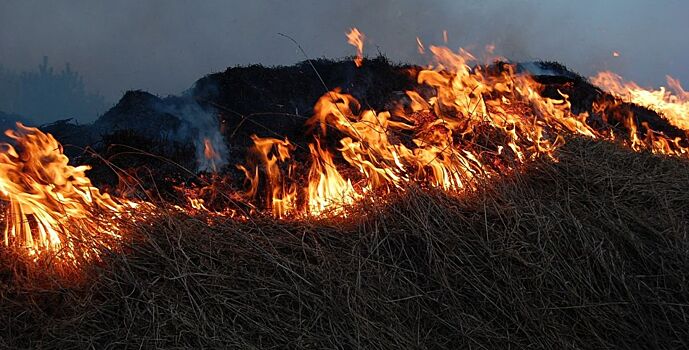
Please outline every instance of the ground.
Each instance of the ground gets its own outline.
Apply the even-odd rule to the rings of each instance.
[[[615,144],[575,138],[558,152],[559,162],[541,158],[512,174],[481,184],[476,192],[450,195],[416,187],[379,199],[375,205],[357,208],[349,218],[313,220],[278,220],[261,216],[245,222],[229,219],[212,221],[171,212],[145,225],[137,225],[124,251],[105,255],[103,263],[88,267],[79,277],[53,277],[47,272],[28,269],[6,254],[0,254],[0,347],[15,348],[345,348],[404,349],[408,348],[557,349],[676,349],[689,347],[689,241],[687,237],[689,222],[689,164],[683,160],[630,151]]]

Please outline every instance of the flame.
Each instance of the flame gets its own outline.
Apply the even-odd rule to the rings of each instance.
[[[272,138],[261,138],[253,134],[251,137],[254,143],[249,152],[253,159],[250,166],[251,170],[244,166],[238,166],[245,174],[246,178],[249,183],[249,188],[246,193],[247,198],[256,199],[262,196],[259,191],[260,187],[260,176],[261,170],[265,173],[267,194],[266,192],[266,206],[271,209],[274,216],[282,219],[296,208],[297,190],[296,183],[289,183],[294,175],[294,164],[287,165],[288,169],[288,173],[284,175],[280,165],[285,165],[286,161],[290,159],[290,153],[294,148],[287,138],[283,140]]]
[[[417,50],[419,53],[420,54],[425,54],[425,49],[424,45],[419,37],[416,37],[417,49]]]
[[[216,164],[216,162],[220,160],[220,156],[215,150],[213,146],[212,141],[208,138],[204,138],[203,142],[204,144],[204,157],[210,162],[212,171],[215,172],[217,171]]]
[[[687,157],[686,141],[689,129],[689,95],[677,80],[668,77],[668,87],[650,91],[609,72],[603,72],[591,80],[616,96],[595,101],[591,112],[574,113],[568,95],[561,91],[543,97],[544,87],[528,74],[517,73],[515,65],[500,63],[481,65],[470,52],[460,49],[456,52],[444,47],[425,45],[417,37],[418,51],[431,53],[434,62],[429,68],[415,70],[418,89],[408,91],[387,111],[378,111],[363,107],[355,97],[338,89],[330,90],[316,101],[313,114],[306,122],[306,134],[313,141],[295,145],[290,140],[252,135],[246,163],[238,166],[245,176],[246,190],[241,194],[233,192],[247,207],[266,210],[276,217],[348,215],[348,207],[372,198],[371,194],[403,191],[409,183],[451,192],[473,190],[483,181],[503,176],[540,157],[547,157],[557,162],[556,151],[570,135],[621,142],[633,150]],[[25,249],[31,256],[51,251],[70,263],[97,258],[104,249],[111,249],[124,233],[115,220],[133,209],[144,210],[144,206],[100,193],[85,175],[88,166],[71,166],[60,145],[51,135],[17,124],[17,130],[5,132],[17,145],[4,144],[0,148],[0,195],[7,203],[4,245]],[[671,138],[651,128],[621,102],[625,99],[656,111],[684,133],[683,137]],[[236,209],[217,210],[217,201],[210,197],[197,196],[188,188],[184,191],[188,208],[174,207],[186,213],[238,217]],[[356,66],[362,65],[364,36],[355,27],[347,34],[348,42],[357,48]],[[204,157],[214,165],[220,157],[209,139],[204,139]],[[309,149],[310,162],[295,162],[297,148]],[[199,191],[217,191],[212,184]],[[492,55],[493,45],[486,49]]]
[[[328,126],[346,135],[340,140],[342,157],[367,180],[366,189],[386,189],[399,188],[406,182],[413,181],[448,190],[471,188],[477,177],[492,177],[510,168],[509,162],[522,162],[542,154],[552,156],[555,147],[563,142],[560,133],[569,132],[597,138],[598,133],[585,123],[586,115],[573,115],[566,95],[562,94],[562,100],[544,98],[538,93],[540,86],[528,76],[516,75],[511,67],[501,74],[489,76],[480,70],[474,70],[467,64],[475,58],[465,50],[455,53],[445,48],[430,46],[438,64],[435,69],[423,70],[418,74],[418,83],[435,88],[436,95],[426,99],[413,91],[406,92],[411,102],[408,111],[399,111],[394,115],[389,112],[359,111],[360,105],[351,95],[341,94],[337,89],[323,96],[316,104],[314,115],[306,124],[320,126],[319,131],[324,137]],[[488,145],[481,152],[475,146],[480,135],[476,132],[480,129],[499,134],[504,143]],[[484,161],[490,153],[512,159],[491,159],[491,164],[503,162],[495,167]],[[413,132],[410,142],[402,142],[401,135]],[[502,151],[507,148],[512,151],[509,156]]]
[[[356,200],[360,199],[361,195],[355,191],[350,180],[345,180],[340,174],[334,164],[332,156],[328,151],[321,148],[320,142],[317,139],[315,143],[309,145],[312,160],[312,164],[309,173],[309,180],[307,194],[309,199],[308,206],[309,213],[312,215],[318,215],[323,213],[328,210],[333,214],[339,214],[344,212],[345,206],[354,204]]]
[[[85,173],[89,166],[71,166],[62,151],[62,147],[50,134],[46,134],[37,129],[17,123],[17,130],[9,130],[5,133],[17,145],[2,144],[0,154],[0,197],[8,202],[5,219],[4,245],[27,250],[30,256],[45,253],[53,253],[63,262],[74,265],[98,257],[103,249],[112,249],[114,241],[120,238],[122,233],[112,219],[129,209],[136,207],[136,203],[119,201],[93,187]]]
[[[203,199],[199,198],[188,198],[189,204],[193,209],[198,210],[204,211],[208,211],[208,210],[205,205],[205,201]]]
[[[424,96],[416,91],[406,91],[406,98],[390,111],[376,111],[364,108],[353,96],[336,89],[321,96],[314,106],[314,114],[306,123],[315,141],[309,145],[311,164],[305,191],[299,191],[298,179],[293,179],[294,164],[278,166],[289,158],[289,151],[294,149],[287,140],[254,138],[255,147],[261,155],[270,199],[267,205],[277,217],[284,217],[286,213],[312,215],[346,215],[345,207],[363,201],[367,193],[403,190],[406,184],[413,183],[450,191],[472,190],[480,182],[518,169],[520,165],[543,156],[556,160],[555,151],[564,144],[566,135],[615,140],[615,134],[611,125],[594,128],[588,123],[588,112],[573,114],[568,95],[560,91],[558,99],[541,96],[543,87],[529,75],[515,73],[515,66],[509,64],[477,65],[475,56],[462,49],[456,53],[444,47],[428,46],[435,62],[430,68],[418,71],[416,82],[434,93]],[[647,123],[638,124],[632,114],[624,116],[615,116],[623,125],[628,134],[621,140],[636,152],[647,149],[657,153],[683,155],[688,154],[677,139],[672,140],[652,130]],[[254,167],[252,171],[244,170],[251,185],[247,195],[255,199],[262,174]],[[606,119],[611,112],[612,104],[594,104],[594,112]],[[337,155],[355,171],[343,175],[333,163]],[[322,146],[334,135],[339,135],[337,153],[333,153]],[[664,99],[675,102],[687,94],[675,80],[672,85],[678,96]],[[419,48],[426,50],[421,41],[417,38]],[[676,111],[685,117],[687,111]]]
[[[591,79],[593,83],[605,89],[611,93],[623,99],[626,99],[631,102],[648,108],[661,114],[673,125],[684,130],[689,130],[689,93],[685,91],[681,85],[680,81],[670,76],[666,77],[669,88],[661,87],[656,90],[642,88],[634,82],[625,82],[622,77],[614,73],[608,71],[606,72],[601,72]]]
[[[363,63],[363,47],[365,38],[364,34],[360,32],[357,28],[351,28],[349,32],[346,35],[349,44],[355,47],[357,51],[356,57],[354,61],[357,67],[361,67]]]

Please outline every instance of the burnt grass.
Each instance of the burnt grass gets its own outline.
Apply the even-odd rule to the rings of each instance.
[[[0,254],[0,348],[293,348],[369,348],[392,349],[423,348],[540,349],[679,349],[689,347],[689,241],[686,236],[689,225],[689,165],[686,161],[643,153],[633,153],[614,144],[574,138],[558,152],[559,162],[538,160],[517,173],[483,185],[474,193],[451,195],[415,188],[383,198],[374,205],[356,208],[349,218],[282,221],[260,216],[248,221],[214,220],[171,213],[136,227],[123,252],[108,254],[103,263],[89,267],[79,280],[22,269],[8,254]]]

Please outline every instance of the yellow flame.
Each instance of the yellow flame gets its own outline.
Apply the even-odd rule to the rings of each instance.
[[[277,217],[281,218],[285,216],[296,208],[297,190],[296,183],[287,184],[292,176],[293,166],[289,165],[288,172],[285,176],[280,166],[286,162],[290,157],[290,152],[294,147],[287,138],[283,140],[272,138],[262,138],[252,134],[251,138],[254,144],[250,150],[253,165],[250,170],[243,166],[238,167],[243,170],[250,185],[246,193],[247,197],[256,199],[259,195],[260,168],[265,172],[267,193],[266,198],[267,207],[271,208],[273,214]]]
[[[363,62],[363,47],[365,38],[364,34],[360,32],[357,28],[351,28],[349,32],[346,35],[349,44],[353,45],[357,50],[355,61],[356,66],[358,67],[362,66]]]
[[[58,260],[71,264],[97,257],[103,248],[112,248],[111,243],[122,234],[111,219],[130,208],[135,207],[135,203],[120,201],[114,199],[95,188],[85,174],[88,166],[71,166],[67,157],[63,154],[61,145],[49,134],[45,134],[36,128],[28,127],[18,123],[16,130],[6,130],[6,135],[12,139],[16,145],[2,144],[0,155],[0,191],[3,199],[9,202],[6,211],[4,237],[4,245],[25,249],[32,255],[43,253],[59,253]]]
[[[444,47],[428,46],[436,64],[417,72],[417,84],[432,88],[433,95],[423,96],[417,91],[406,91],[407,100],[391,111],[376,111],[363,108],[353,96],[336,89],[321,96],[314,106],[314,115],[305,123],[316,141],[308,146],[312,158],[305,192],[295,190],[300,186],[289,174],[293,167],[277,167],[276,163],[289,157],[288,141],[273,139],[255,143],[260,148],[261,142],[271,145],[261,151],[272,202],[268,205],[276,216],[283,217],[285,212],[315,215],[347,213],[341,208],[361,201],[366,193],[404,188],[404,184],[412,182],[449,191],[455,191],[474,188],[478,180],[496,177],[540,156],[555,158],[554,151],[565,143],[565,133],[611,140],[615,138],[612,127],[597,130],[588,124],[589,113],[576,114],[572,112],[569,96],[560,91],[558,99],[541,96],[543,87],[529,75],[516,73],[513,65],[488,66],[475,65],[476,58],[464,49],[454,52]],[[635,118],[628,116],[621,119],[628,133],[627,143],[634,150],[648,149],[657,153],[682,155],[687,153],[677,140],[670,140],[644,125],[647,134],[641,138]],[[334,164],[334,154],[322,147],[331,135],[339,135],[339,155],[355,172],[340,173]],[[255,197],[260,179],[258,170],[245,171],[250,184],[249,195]],[[670,102],[676,103],[688,94],[673,80],[672,85],[678,97],[664,97],[666,110]],[[594,105],[594,112],[606,117],[606,105]],[[267,156],[277,144],[278,156],[283,146],[285,154],[279,157]],[[417,38],[420,51],[426,50],[421,41]],[[687,117],[686,111],[676,110],[677,114]]]
[[[309,173],[309,180],[307,192],[308,200],[308,210],[311,215],[318,215],[323,213],[327,210],[332,214],[339,214],[344,212],[345,206],[351,205],[361,197],[354,189],[350,181],[343,178],[335,167],[331,154],[328,151],[321,149],[320,142],[316,141],[315,144],[310,144],[309,147],[311,154],[312,163]]]
[[[277,218],[286,218],[301,215],[347,215],[347,207],[364,201],[370,193],[402,189],[409,183],[451,191],[474,189],[479,181],[497,177],[518,169],[520,165],[542,156],[556,160],[555,151],[564,144],[566,135],[622,141],[633,150],[687,156],[686,139],[671,139],[640,122],[630,110],[617,108],[621,98],[657,110],[672,124],[685,131],[689,130],[689,95],[677,80],[668,77],[668,88],[644,89],[609,72],[603,72],[591,80],[618,97],[612,101],[604,100],[593,103],[593,113],[605,125],[592,127],[588,112],[574,113],[568,95],[560,90],[554,99],[542,96],[543,87],[529,75],[516,73],[515,65],[506,64],[480,65],[472,54],[462,49],[455,52],[445,47],[425,46],[417,37],[418,51],[431,53],[435,64],[426,69],[413,70],[420,89],[407,92],[389,111],[378,111],[363,107],[355,97],[336,88],[321,96],[315,104],[313,115],[306,121],[307,133],[314,141],[309,143],[310,165],[308,172],[299,173],[300,168],[292,153],[299,147],[286,139],[253,136],[246,163],[237,167],[244,172],[247,188],[243,195],[247,201],[258,202]],[[94,242],[109,248],[123,233],[112,219],[138,205],[99,192],[85,175],[86,166],[71,166],[60,145],[51,135],[18,124],[17,130],[6,132],[16,145],[4,144],[0,152],[0,195],[7,203],[4,245],[25,248],[30,254],[61,251],[72,261],[97,257],[100,251],[90,245],[85,248],[81,242]],[[347,34],[348,42],[357,48],[356,66],[362,65],[364,35],[353,27]],[[201,197],[187,196],[189,208],[209,212],[206,202]],[[204,156],[209,160],[219,159],[209,139],[204,139]],[[615,129],[607,122],[612,119],[623,127]],[[490,46],[486,49],[491,55],[494,47]]]
[[[660,113],[672,124],[684,130],[689,130],[689,93],[685,91],[678,80],[670,76],[666,77],[669,88],[661,87],[656,90],[643,88],[633,82],[625,82],[622,77],[614,73],[608,71],[599,73],[590,80],[597,85],[625,100],[648,108]]]

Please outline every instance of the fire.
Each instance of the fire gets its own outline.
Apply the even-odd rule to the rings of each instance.
[[[309,199],[308,206],[309,213],[313,215],[319,215],[329,210],[331,214],[337,214],[344,213],[345,206],[354,204],[354,202],[360,199],[361,195],[355,191],[350,180],[345,180],[340,174],[335,166],[332,156],[328,151],[322,149],[318,140],[314,144],[310,144],[309,147],[311,153],[312,163],[309,173],[308,189],[307,195]]]
[[[425,49],[424,45],[419,37],[417,37],[416,40],[417,46],[417,50],[419,54],[425,54]]]
[[[389,110],[379,111],[364,107],[355,97],[336,88],[320,97],[305,125],[309,142],[297,143],[284,139],[252,135],[246,163],[237,166],[244,173],[246,189],[242,194],[233,191],[232,201],[241,196],[242,206],[218,210],[216,196],[195,196],[191,189],[184,190],[188,208],[175,207],[190,214],[201,213],[233,217],[242,208],[264,209],[277,218],[348,215],[348,207],[371,200],[373,195],[405,190],[409,184],[456,192],[476,189],[480,182],[519,170],[522,165],[544,156],[557,162],[556,151],[570,135],[621,142],[631,149],[687,157],[686,136],[689,129],[689,95],[677,80],[668,77],[668,89],[646,90],[610,72],[603,72],[591,80],[618,97],[594,102],[592,112],[574,113],[568,95],[560,90],[543,97],[544,87],[528,74],[517,72],[515,65],[505,63],[481,64],[470,52],[431,45],[426,47],[417,37],[418,50],[431,54],[435,62],[426,69],[415,70],[418,89],[407,91]],[[4,245],[24,249],[31,255],[51,252],[72,263],[97,258],[103,249],[111,249],[124,233],[115,222],[138,204],[99,193],[85,174],[86,166],[70,166],[60,144],[50,135],[18,123],[17,130],[6,132],[16,145],[4,144],[0,152],[0,195],[7,203]],[[638,120],[631,109],[620,108],[624,99],[657,111],[684,133],[684,137],[671,138]],[[353,27],[347,35],[348,42],[357,48],[356,66],[362,65],[364,35]],[[203,156],[214,165],[221,158],[209,139],[205,139]],[[216,191],[214,185],[206,185],[201,191]],[[447,32],[443,32],[443,40],[447,42]]]
[[[220,156],[215,150],[210,139],[205,137],[203,141],[204,145],[204,156],[210,163],[212,171],[215,172],[217,171],[216,163],[219,159],[220,161]]]
[[[515,75],[510,66],[506,71],[496,75],[490,75],[480,69],[472,69],[467,63],[475,59],[466,51],[455,52],[431,45],[430,49],[437,61],[436,69],[423,70],[418,75],[418,83],[434,88],[436,95],[425,99],[414,91],[408,91],[409,106],[393,112],[379,112],[361,109],[359,103],[350,95],[342,94],[337,90],[325,95],[317,102],[314,115],[306,124],[319,126],[320,133],[323,137],[328,127],[336,129],[346,136],[340,140],[340,152],[346,162],[359,171],[366,180],[365,188],[371,190],[400,188],[403,184],[411,181],[448,190],[472,188],[477,177],[491,177],[511,168],[511,163],[532,159],[541,154],[552,155],[555,145],[561,143],[560,132],[571,132],[596,138],[597,133],[584,122],[585,116],[572,115],[566,95],[560,100],[542,98],[538,93],[538,84],[526,76]],[[480,142],[481,131],[497,135],[502,143],[485,143],[481,149],[475,145]],[[403,134],[410,134],[411,142],[403,142]]]
[[[681,85],[680,81],[670,76],[666,77],[669,88],[661,87],[656,90],[642,88],[634,82],[626,82],[618,75],[609,71],[600,73],[591,79],[593,83],[607,90],[611,93],[621,98],[653,110],[661,114],[672,124],[684,130],[689,130],[689,92],[686,92]]]
[[[135,207],[136,203],[119,201],[93,187],[85,173],[89,166],[72,166],[68,164],[68,158],[63,154],[61,145],[50,134],[46,134],[35,128],[26,127],[18,122],[16,130],[7,130],[6,135],[12,139],[16,145],[3,144],[0,153],[0,192],[2,199],[8,202],[5,216],[4,245],[24,249],[31,255],[46,253],[56,254],[58,260],[72,265],[98,257],[102,249],[112,249],[114,241],[120,238],[122,233],[113,220],[128,209]]]
[[[244,169],[249,184],[248,198],[257,198],[261,182],[266,182],[267,199],[266,206],[278,217],[285,217],[285,213],[301,215],[346,215],[346,207],[363,201],[367,194],[402,190],[410,183],[452,191],[472,190],[479,182],[516,170],[523,164],[539,157],[548,157],[556,161],[555,151],[564,144],[567,135],[614,140],[613,126],[591,127],[588,112],[574,114],[568,96],[560,91],[558,99],[541,96],[543,87],[528,74],[516,74],[514,65],[477,65],[475,56],[464,50],[454,52],[444,47],[428,46],[436,62],[430,68],[417,72],[417,83],[430,88],[423,97],[418,91],[408,91],[397,107],[387,111],[366,110],[353,96],[336,89],[325,94],[316,102],[313,116],[305,123],[315,141],[308,145],[312,161],[305,186],[294,176],[299,166],[287,161],[296,148],[287,140],[254,138],[254,153],[260,155],[261,161],[250,170]],[[650,129],[647,124],[638,125],[632,115],[618,117],[629,135],[621,141],[636,151],[647,149],[657,153],[683,155],[687,153],[680,143]],[[683,102],[687,95],[677,81],[672,82],[677,96],[662,95],[665,109],[671,103]],[[323,147],[331,135],[340,135],[335,154]],[[594,111],[606,119],[611,105],[594,104]],[[342,159],[354,172],[341,173],[335,165],[334,159]],[[672,109],[679,116],[687,117],[687,111]],[[417,37],[418,47],[426,49]]]
[[[349,43],[357,49],[356,59],[354,60],[357,67],[361,67],[363,63],[363,47],[365,38],[364,34],[360,32],[357,28],[351,28],[349,32],[345,34]]]
[[[197,198],[188,198],[189,204],[190,205],[192,209],[204,211],[208,211],[204,203],[205,202],[203,199]]]
[[[258,199],[265,196],[266,205],[276,217],[282,218],[296,209],[297,189],[296,183],[289,183],[294,175],[294,163],[286,164],[294,147],[287,138],[283,140],[272,138],[261,138],[253,134],[251,138],[254,144],[250,151],[251,158],[248,168],[240,164],[239,168],[245,173],[249,188],[246,193],[247,198]],[[267,193],[260,194],[260,176],[263,171],[266,185]],[[283,169],[286,165],[287,173],[283,175]]]

